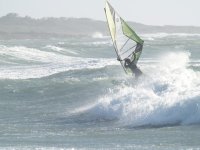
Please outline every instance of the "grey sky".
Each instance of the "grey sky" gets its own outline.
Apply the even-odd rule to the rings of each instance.
[[[110,2],[124,19],[127,20],[138,22],[151,25],[191,25],[200,26],[200,0],[110,0]],[[12,12],[16,12],[22,16],[27,16],[25,15],[31,16],[35,18],[48,17],[84,17],[91,18],[99,20],[105,20],[103,9],[104,8],[105,0],[0,0],[0,16],[3,16],[8,13]]]

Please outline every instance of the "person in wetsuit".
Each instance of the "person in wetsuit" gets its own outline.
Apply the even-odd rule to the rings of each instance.
[[[125,63],[124,64],[125,68],[130,68],[132,72],[135,76],[137,78],[143,74],[141,70],[134,64],[134,61],[131,62],[129,58],[127,58],[126,60],[125,58]]]
[[[135,63],[134,63],[136,58],[136,54],[135,53],[139,52],[142,50],[143,45],[142,45],[138,43],[137,44],[135,50],[135,52],[133,53],[133,57],[134,57],[132,61],[131,62],[130,58],[127,58],[123,60],[121,60],[119,56],[118,56],[117,60],[120,61],[124,61],[124,67],[127,68],[131,69],[132,72],[135,76],[137,78],[143,74],[141,70],[137,67]]]

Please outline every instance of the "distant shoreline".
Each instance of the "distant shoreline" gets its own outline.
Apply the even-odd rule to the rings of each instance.
[[[108,35],[109,33],[106,22],[102,21],[94,20],[86,18],[48,18],[34,19],[30,17],[21,17],[17,14],[13,13],[10,13],[5,16],[1,17],[0,18],[0,39],[7,39],[18,38],[23,39],[28,38],[32,39],[33,38],[51,38],[56,37],[60,38],[72,36],[90,36],[94,34],[95,32],[99,32],[104,35]],[[200,34],[200,27],[194,26],[172,26],[168,25],[164,26],[156,26],[146,25],[134,22],[129,22],[129,23],[138,34],[163,33],[183,33],[196,34]]]

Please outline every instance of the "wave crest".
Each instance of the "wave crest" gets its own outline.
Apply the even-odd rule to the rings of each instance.
[[[200,73],[187,68],[187,64],[189,61],[190,53],[171,53],[167,55],[163,58],[161,58],[160,63],[155,66],[145,66],[143,71],[148,72],[148,76],[142,77],[138,83],[133,85],[126,85],[123,83],[114,88],[109,90],[108,94],[99,99],[97,103],[90,106],[84,107],[76,110],[76,112],[89,114],[90,118],[97,120],[118,120],[119,126],[129,126],[133,127],[142,126],[163,126],[168,125],[191,124],[200,123],[200,95],[199,91],[200,85],[200,81],[199,77]],[[171,63],[166,63],[166,59]]]

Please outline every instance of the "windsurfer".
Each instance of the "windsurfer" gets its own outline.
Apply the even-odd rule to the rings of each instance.
[[[131,62],[129,58],[126,58],[125,61],[124,65],[126,68],[130,68],[132,72],[135,76],[136,79],[142,75],[143,74],[141,70],[134,64],[134,61]]]

